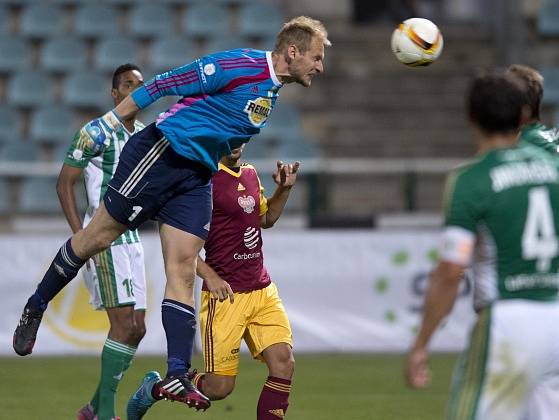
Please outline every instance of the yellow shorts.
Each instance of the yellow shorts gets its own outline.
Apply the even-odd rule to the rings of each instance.
[[[235,293],[234,304],[228,300],[221,302],[211,297],[211,293],[203,290],[200,314],[201,334],[205,365],[205,371],[228,376],[236,376],[238,371],[241,340],[244,339],[253,357],[262,360],[261,353],[269,346],[279,343],[286,343],[292,346],[292,332],[286,312],[275,284],[271,283],[267,288],[249,292]]]

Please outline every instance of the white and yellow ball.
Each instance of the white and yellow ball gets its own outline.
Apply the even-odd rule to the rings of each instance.
[[[391,40],[391,47],[393,52],[399,61],[408,66],[425,66],[429,65],[438,59],[442,52],[443,48],[443,38],[441,33],[437,26],[428,19],[420,18],[411,18],[404,21],[394,30]]]

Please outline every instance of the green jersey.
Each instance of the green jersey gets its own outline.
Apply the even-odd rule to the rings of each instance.
[[[65,156],[64,163],[71,166],[83,169],[85,186],[88,202],[88,206],[84,219],[84,227],[89,223],[99,205],[106,190],[109,182],[113,176],[118,165],[120,154],[124,145],[132,135],[143,129],[144,125],[140,122],[136,121],[134,127],[134,133],[129,132],[123,127],[113,133],[110,144],[100,155],[95,155],[87,150],[83,151],[76,147],[79,139],[79,130],[76,134]],[[137,230],[132,231],[127,231],[118,238],[112,245],[140,242],[140,238]]]
[[[549,128],[538,122],[526,125],[521,129],[519,141],[528,143],[540,147],[549,152],[556,154],[558,153],[559,139],[559,131],[555,128]]]
[[[473,162],[451,174],[447,183],[445,231],[442,253],[443,259],[465,265],[472,264],[475,284],[474,303],[478,309],[497,299],[518,298],[540,300],[557,300],[559,284],[559,241],[556,234],[559,223],[559,158],[529,144],[520,143],[515,147],[490,151]]]

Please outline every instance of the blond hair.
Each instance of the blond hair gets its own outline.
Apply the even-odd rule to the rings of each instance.
[[[512,64],[506,71],[506,73],[520,79],[525,85],[525,91],[527,104],[530,108],[533,118],[540,119],[540,113],[541,103],[543,98],[544,80],[543,76],[535,69],[525,65],[517,64]]]
[[[283,25],[276,38],[275,52],[282,52],[290,45],[295,45],[303,53],[309,50],[314,37],[318,37],[322,42],[324,46],[331,46],[325,26],[318,20],[305,16],[300,16],[290,20]]]

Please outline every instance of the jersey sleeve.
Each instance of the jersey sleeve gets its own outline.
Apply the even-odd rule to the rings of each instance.
[[[91,159],[96,156],[91,152],[92,151],[79,149],[77,145],[79,141],[80,131],[78,131],[74,136],[72,142],[65,155],[64,160],[64,164],[74,167],[79,168],[85,168],[88,164]]]
[[[468,266],[472,260],[476,236],[477,225],[482,211],[482,200],[476,196],[476,188],[463,173],[458,172],[450,175],[447,180],[445,191],[444,205],[445,211],[445,225],[440,250],[441,260],[448,261],[463,266]]]
[[[265,195],[265,189],[262,185],[258,176],[257,175],[259,185],[260,193],[260,200],[259,215],[262,216],[267,213],[268,210],[267,199]]]
[[[218,61],[213,55],[209,55],[196,60],[191,63],[164,73],[157,75],[142,86],[138,88],[131,94],[134,101],[139,108],[142,109],[148,106],[163,96],[177,96],[188,97],[213,94],[227,85],[236,75],[235,70],[223,70]]]

